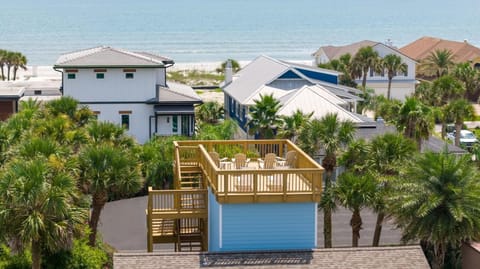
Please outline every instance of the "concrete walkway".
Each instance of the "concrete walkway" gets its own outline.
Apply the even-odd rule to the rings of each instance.
[[[107,203],[101,214],[99,230],[103,240],[115,248],[120,252],[146,252],[146,223],[145,210],[147,206],[147,196]],[[333,215],[333,243],[334,247],[344,247],[351,246],[351,229],[350,224],[351,212],[343,208],[339,208]],[[369,210],[365,209],[361,213],[364,225],[359,242],[360,246],[370,246],[373,238],[373,233],[377,216]],[[393,229],[392,225],[386,223],[384,227],[381,238],[381,245],[398,245],[400,242],[400,231]],[[323,212],[318,211],[318,247],[323,247]],[[173,251],[173,244],[155,244],[155,251]]]

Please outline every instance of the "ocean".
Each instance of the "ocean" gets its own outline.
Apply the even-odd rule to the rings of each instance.
[[[455,1],[425,0],[382,1],[376,0],[335,0],[331,1],[313,0],[162,0],[17,0],[0,0],[0,48],[22,52],[27,56],[30,65],[53,65],[60,54],[101,45],[107,45],[131,50],[152,52],[172,58],[177,62],[205,62],[222,61],[228,58],[239,60],[251,60],[262,54],[286,60],[309,60],[312,54],[318,47],[326,45],[342,45],[366,39],[382,42],[390,40],[394,46],[401,47],[423,36],[431,36],[460,41],[465,40],[480,47],[480,0],[459,0]]]

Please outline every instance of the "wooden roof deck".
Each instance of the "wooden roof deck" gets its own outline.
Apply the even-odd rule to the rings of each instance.
[[[267,202],[320,202],[322,187],[321,187],[323,168],[289,140],[233,140],[231,141],[181,141],[175,142],[176,148],[176,175],[180,175],[182,169],[188,169],[192,167],[200,167],[203,173],[203,186],[209,186],[219,203],[244,203]],[[284,157],[287,151],[295,151],[297,157],[294,167],[277,166],[272,169],[261,169],[258,163],[258,159],[263,159],[267,153],[274,153],[280,157]],[[231,158],[237,153],[244,153],[250,160],[247,167],[236,169],[232,163],[224,162],[219,168],[208,153],[213,151],[217,152],[222,157]],[[180,186],[181,177],[177,177],[176,187]]]

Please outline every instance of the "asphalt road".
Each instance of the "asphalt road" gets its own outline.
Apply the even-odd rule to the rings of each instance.
[[[146,252],[146,221],[145,210],[147,206],[147,196],[107,203],[102,212],[99,225],[99,229],[103,240],[121,252]],[[351,246],[351,229],[350,224],[351,212],[343,208],[338,208],[333,217],[333,247],[346,247]],[[361,213],[363,224],[363,228],[359,242],[360,246],[370,246],[372,242],[374,229],[376,220],[376,215],[366,208]],[[387,223],[384,226],[381,238],[381,245],[399,245],[401,235],[399,230],[395,230],[391,224]],[[318,248],[323,247],[323,212],[318,211]],[[154,251],[173,251],[173,244],[157,244]]]

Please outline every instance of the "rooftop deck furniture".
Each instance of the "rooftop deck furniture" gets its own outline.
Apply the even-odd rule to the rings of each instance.
[[[275,165],[276,159],[277,157],[275,153],[269,153],[265,155],[265,159],[263,160],[259,159],[259,168],[264,169],[273,169]]]
[[[175,251],[192,250],[209,250],[209,229],[220,234],[218,228],[208,228],[211,222],[217,225],[220,218],[216,213],[220,204],[226,211],[243,208],[248,211],[258,203],[264,203],[259,208],[268,208],[259,216],[264,216],[274,208],[285,214],[284,208],[288,207],[289,212],[298,212],[297,207],[308,212],[316,212],[316,204],[320,201],[322,189],[322,178],[323,168],[295,145],[288,140],[248,140],[214,141],[187,140],[174,142],[175,147],[174,158],[174,190],[149,190],[147,214],[147,240],[148,252],[153,251],[153,243],[175,243]],[[276,156],[290,156],[295,155],[294,165],[279,165],[275,167]],[[302,213],[297,223],[312,219]],[[222,161],[219,156],[233,159],[228,166],[226,160]],[[316,226],[313,222],[310,226],[311,234]],[[218,208],[209,213],[208,211],[211,206]],[[287,203],[279,208],[279,203]]]
[[[294,168],[296,167],[296,163],[297,155],[296,151],[291,150],[286,153],[285,158],[277,157],[277,163],[281,166],[285,167],[286,168]]]

